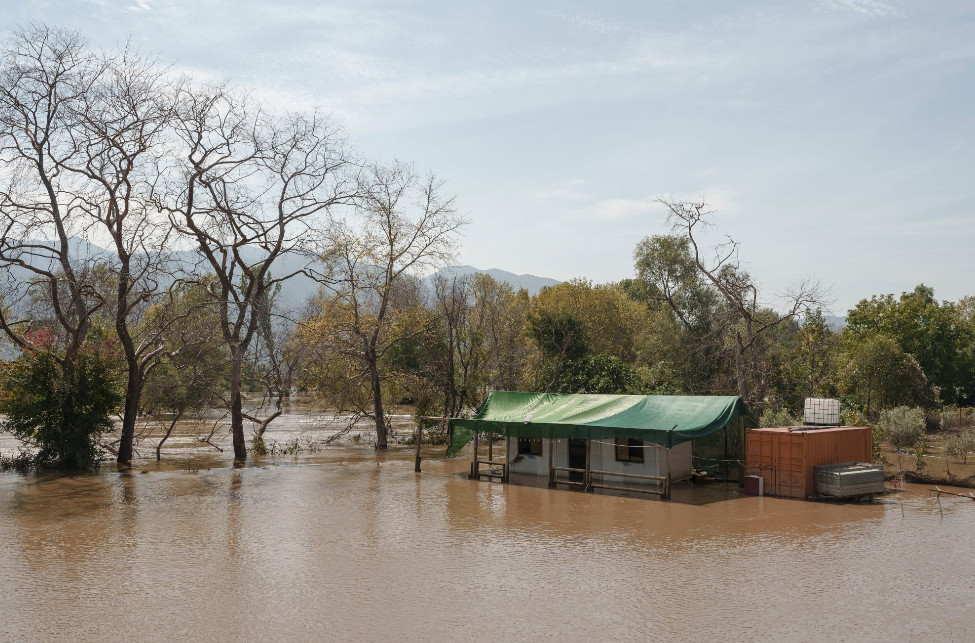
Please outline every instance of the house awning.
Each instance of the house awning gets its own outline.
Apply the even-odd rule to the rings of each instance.
[[[532,437],[554,439],[576,438],[589,440],[623,438],[640,439],[670,448],[684,442],[709,435],[742,417],[747,426],[757,427],[758,421],[739,396],[663,396],[580,394],[557,394],[495,391],[490,393],[473,419],[450,418],[448,456],[454,456],[472,439],[475,431],[515,437]]]

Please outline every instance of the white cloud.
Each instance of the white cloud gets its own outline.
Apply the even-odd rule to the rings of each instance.
[[[900,10],[891,4],[880,0],[827,0],[826,5],[832,8],[856,13],[867,16],[876,17],[890,17],[897,16],[901,14]]]
[[[629,199],[607,199],[597,203],[591,208],[591,212],[597,217],[604,220],[615,220],[626,219],[634,216],[646,214],[650,210],[651,200],[648,196],[647,198]]]

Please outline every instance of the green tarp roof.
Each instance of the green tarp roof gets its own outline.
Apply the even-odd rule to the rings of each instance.
[[[739,396],[664,396],[530,393],[494,391],[490,393],[474,418],[449,420],[450,443],[446,455],[455,455],[472,439],[475,431],[519,437],[603,439],[630,438],[645,440],[670,448],[687,441],[714,433],[742,416],[748,426],[758,426],[756,419]]]

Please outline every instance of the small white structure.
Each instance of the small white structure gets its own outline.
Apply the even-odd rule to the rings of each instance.
[[[839,399],[831,398],[805,398],[803,423],[806,425],[829,426],[839,426],[840,404]]]
[[[447,456],[457,454],[470,440],[474,442],[470,478],[490,477],[522,484],[555,486],[566,485],[579,487],[584,491],[607,490],[650,493],[669,498],[671,483],[692,477],[692,440],[710,435],[727,426],[735,426],[740,434],[744,435],[744,419],[757,423],[740,398],[735,396],[658,396],[524,393],[495,391],[490,393],[474,418],[455,418],[450,420],[450,443]],[[507,448],[504,459],[494,459],[494,445],[498,436],[504,436]],[[482,435],[488,438],[486,459],[478,443]]]
[[[581,486],[594,489],[602,488],[663,493],[670,483],[690,479],[692,470],[692,450],[690,442],[680,444],[671,449],[646,441],[621,437],[613,440],[552,439],[507,437],[506,441],[507,480],[517,484],[556,486],[562,484]],[[588,469],[588,484],[584,484],[586,475]]]

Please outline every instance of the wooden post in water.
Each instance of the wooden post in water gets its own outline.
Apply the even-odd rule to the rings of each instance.
[[[416,441],[415,460],[415,466],[414,470],[417,474],[421,472],[421,453],[422,431],[422,426],[423,420],[418,418],[417,423]]]
[[[585,491],[592,492],[591,481],[591,456],[592,446],[591,436],[586,441],[585,470],[582,490]]]
[[[670,455],[670,449],[665,447],[664,446],[667,472],[666,488],[664,496],[665,500],[670,498],[670,488],[672,480],[671,476]]]
[[[555,487],[555,473],[553,470],[553,456],[556,442],[554,438],[549,438],[548,443],[548,470],[549,480],[548,487]]]
[[[478,440],[479,432],[475,430],[473,441],[473,453],[471,467],[471,471],[470,478],[477,478],[479,473],[477,460],[478,458],[479,442]]]
[[[740,451],[738,455],[740,459],[738,464],[739,468],[739,486],[744,488],[744,481],[746,470],[745,462],[747,459],[746,434],[744,426],[744,418],[740,416],[737,421],[739,437],[739,445]]]

